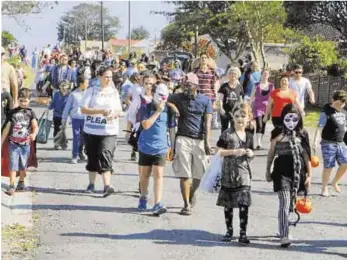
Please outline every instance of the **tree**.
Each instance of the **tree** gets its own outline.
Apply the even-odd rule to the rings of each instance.
[[[68,44],[72,44],[77,42],[81,39],[88,40],[101,40],[102,36],[101,23],[101,11],[100,13],[101,6],[98,4],[88,4],[84,3],[73,7],[73,9],[62,16],[58,24],[58,40],[60,41],[64,40]],[[103,7],[103,13],[104,35],[107,40],[112,37],[117,33],[120,28],[120,23],[118,18],[111,16],[107,8]]]
[[[7,47],[12,44],[17,42],[17,40],[10,32],[6,31],[2,31],[2,41],[1,39],[2,46],[6,48]]]
[[[330,26],[336,30],[340,33],[342,38],[347,39],[347,1],[316,1],[312,2],[298,1],[289,1],[284,3],[285,10],[287,14],[287,17],[285,25],[292,28],[304,29],[312,25],[319,24]]]
[[[131,39],[135,40],[139,40],[148,39],[150,35],[149,31],[145,28],[145,27],[142,26],[132,29],[131,34]]]
[[[183,27],[174,22],[173,22],[164,27],[161,31],[161,41],[159,45],[158,44],[157,49],[162,50],[168,50],[172,51],[182,49],[184,45],[185,44],[189,42],[194,35],[194,32],[186,32]]]
[[[59,3],[57,1],[53,2],[49,2],[29,1],[3,1],[2,4],[2,15],[9,16],[15,16],[23,14],[34,14],[41,13],[44,8],[49,8],[53,9],[54,5]]]
[[[210,57],[214,59],[218,58],[217,57],[217,53],[213,45],[212,46],[212,41],[210,41],[206,39],[199,39],[198,43],[198,47],[199,51],[198,55],[199,57],[201,53],[205,53]],[[183,49],[188,52],[193,52],[194,46],[191,42],[187,42],[183,45]]]

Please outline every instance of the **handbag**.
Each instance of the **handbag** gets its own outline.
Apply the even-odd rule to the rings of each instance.
[[[210,165],[205,173],[202,178],[199,187],[202,191],[210,193],[215,193],[219,192],[220,188],[220,184],[222,169],[223,158],[221,157],[219,153],[217,153],[212,157]]]
[[[44,144],[46,144],[48,140],[48,138],[52,124],[52,120],[50,120],[48,119],[49,111],[45,111],[42,115],[38,121],[39,130],[37,136],[37,143]]]

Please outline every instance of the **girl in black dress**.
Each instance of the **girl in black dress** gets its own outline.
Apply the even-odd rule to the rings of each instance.
[[[266,180],[270,182],[273,181],[274,191],[278,192],[279,200],[279,209],[278,214],[280,241],[282,247],[288,247],[291,243],[289,236],[289,213],[294,211],[297,193],[301,191],[305,191],[310,186],[311,180],[311,167],[310,163],[311,153],[309,142],[309,137],[307,132],[303,127],[303,121],[300,112],[294,104],[288,104],[283,109],[281,117],[282,126],[274,129],[271,134],[271,144],[268,156],[266,176]],[[273,170],[271,174],[271,167],[274,160]]]
[[[234,106],[231,114],[234,121],[234,127],[226,130],[221,135],[217,144],[220,155],[224,158],[223,160],[221,180],[221,188],[218,199],[217,205],[224,207],[224,210],[227,232],[223,240],[227,242],[233,240],[233,227],[232,223],[233,217],[233,208],[239,208],[240,226],[240,236],[239,241],[240,243],[249,244],[250,242],[246,236],[246,232],[248,220],[248,209],[251,204],[251,183],[252,177],[249,162],[254,156],[253,151],[253,135],[245,129],[251,119],[251,109],[247,103],[239,103]]]

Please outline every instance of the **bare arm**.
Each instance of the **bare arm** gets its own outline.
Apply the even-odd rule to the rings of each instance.
[[[18,83],[16,74],[15,70],[11,65],[10,73],[9,78],[10,76],[10,83],[11,93],[13,100],[13,106],[14,108],[17,107],[18,103]]]
[[[106,116],[109,112],[104,109],[97,109],[93,108],[81,107],[81,113],[87,115],[102,115]]]
[[[225,149],[219,148],[219,152],[221,157],[232,156],[241,156],[246,154],[246,150],[244,149],[227,149],[229,150]]]
[[[310,103],[313,104],[315,103],[315,97],[312,87],[311,83],[310,82],[307,90],[307,91],[309,95]]]
[[[250,98],[250,103],[251,105],[254,101],[255,97],[256,88],[255,86],[252,90]]]
[[[2,132],[1,137],[2,144],[3,146],[4,142],[6,139],[10,131],[11,126],[11,122],[8,122]]]
[[[146,130],[150,128],[154,123],[157,119],[159,117],[160,113],[159,111],[156,111],[151,117],[146,120],[141,121],[141,123],[142,127]]]
[[[265,115],[264,120],[265,122],[265,120],[267,121],[270,116],[271,110],[272,112],[273,104],[273,100],[274,99],[270,98],[268,103],[267,106]]]
[[[212,114],[205,114],[205,119],[204,117],[205,125],[205,132],[206,130],[205,137],[205,142],[209,143],[210,138],[211,126],[212,118]]]
[[[296,105],[299,110],[299,111],[303,117],[305,114],[305,113],[300,103],[298,98],[296,98],[294,102],[295,106]]]
[[[270,173],[272,164],[275,156],[275,148],[277,141],[276,137],[275,139],[272,139],[270,144],[270,148],[268,153],[267,162],[266,172],[269,173]]]

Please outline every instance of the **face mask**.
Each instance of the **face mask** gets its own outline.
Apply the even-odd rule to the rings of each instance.
[[[167,96],[159,93],[155,93],[153,97],[154,102],[157,104],[159,104],[163,102],[165,103],[167,100]]]
[[[295,113],[290,113],[286,115],[285,114],[284,120],[284,124],[287,129],[291,131],[293,131],[297,126],[299,122],[299,116]]]

